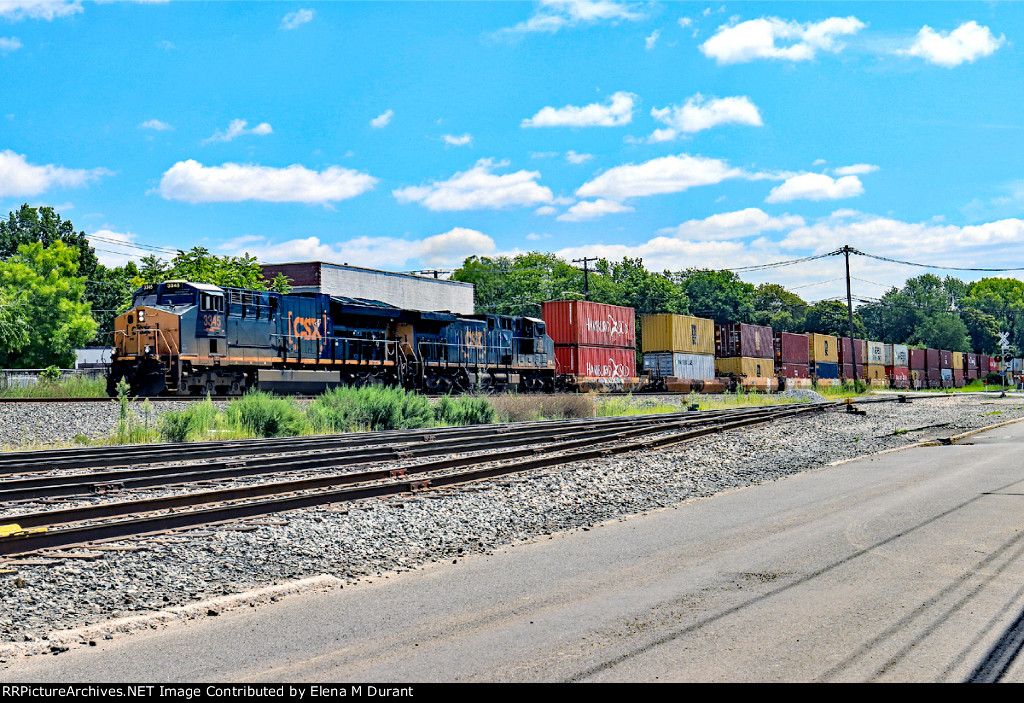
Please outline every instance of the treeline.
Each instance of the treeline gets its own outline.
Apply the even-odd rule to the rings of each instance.
[[[144,283],[180,279],[217,285],[288,291],[287,280],[282,277],[266,283],[255,256],[219,257],[200,247],[179,252],[167,262],[152,255],[116,268],[102,265],[86,234],[49,207],[31,207],[26,204],[0,222],[0,368],[43,368],[51,365],[66,368],[74,365],[76,347],[110,345],[114,318],[130,306],[132,293]]]
[[[554,255],[533,252],[512,257],[469,257],[452,275],[453,279],[475,284],[477,311],[539,317],[542,301],[583,296],[586,287],[591,301],[634,307],[639,314],[671,312],[710,318],[718,323],[737,322],[771,326],[774,330],[799,333],[812,332],[841,336],[850,334],[846,300],[824,300],[811,304],[776,283],[749,284],[732,272],[693,268],[675,272],[651,272],[644,268],[641,258],[594,262],[585,281],[585,271]],[[903,287],[893,287],[877,301],[858,305],[853,320],[855,336],[872,340],[959,351],[997,352],[999,332],[1006,331],[1016,348],[1024,351],[1024,282],[1008,278],[985,278],[973,283],[927,274],[907,280]]]

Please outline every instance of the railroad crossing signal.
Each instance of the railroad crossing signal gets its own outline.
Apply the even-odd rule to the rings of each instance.
[[[1008,332],[999,332],[999,345],[1004,351],[1008,349],[1010,345],[1008,338]]]

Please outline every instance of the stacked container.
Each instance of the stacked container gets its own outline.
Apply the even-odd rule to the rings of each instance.
[[[965,358],[965,376],[968,382],[979,378],[978,369],[978,355],[973,353],[964,354]]]
[[[925,349],[926,365],[926,369],[927,387],[932,388],[937,388],[941,387],[940,351],[935,349]]]
[[[838,379],[839,375],[838,364],[838,340],[834,336],[812,333],[808,335],[809,367],[811,377],[819,381],[829,381]]]
[[[635,314],[632,308],[575,300],[563,301],[549,301],[542,305],[542,316],[546,323],[548,333],[555,345],[555,358],[559,373],[586,377],[624,379],[636,377],[635,338]]]
[[[906,388],[910,387],[909,350],[906,345],[886,344],[884,350],[884,362],[886,375],[890,380],[891,386],[895,388]]]
[[[751,378],[771,378],[775,376],[774,361],[774,336],[771,327],[735,323],[716,326],[715,352],[716,358],[716,371],[721,375],[729,374]]]
[[[963,387],[965,378],[964,371],[964,354],[960,352],[952,352],[952,367],[953,385],[956,387]]]
[[[776,369],[781,376],[791,379],[810,379],[810,373],[809,369],[810,353],[808,335],[779,332],[775,334],[774,344]]]
[[[853,380],[854,365],[856,365],[857,378],[862,379],[866,378],[865,362],[867,353],[867,343],[863,340],[854,338],[852,346],[849,337],[839,338],[839,355],[840,375],[847,380]]]
[[[713,320],[673,314],[641,315],[641,333],[644,371],[653,375],[668,378],[672,377],[682,380],[710,380],[715,378],[714,352],[715,348],[715,332]]]
[[[943,388],[948,388],[953,387],[952,358],[952,352],[948,350],[939,350],[939,363],[941,386]]]
[[[921,349],[909,349],[910,369],[910,387],[915,389],[927,387],[927,350]]]

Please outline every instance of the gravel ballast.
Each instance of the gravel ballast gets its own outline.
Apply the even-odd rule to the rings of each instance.
[[[48,565],[9,565],[16,572],[0,575],[4,585],[0,615],[0,659],[19,653],[55,652],[66,646],[50,633],[108,622],[299,580],[328,575],[344,586],[437,562],[446,562],[564,530],[580,529],[728,490],[774,480],[864,454],[896,448],[1024,416],[1024,398],[961,396],[865,406],[866,417],[833,410],[776,424],[731,431],[678,446],[512,476],[489,483],[287,513],[257,520],[244,531],[229,527],[215,527],[120,543],[144,549],[137,551],[107,551],[94,560],[62,559]],[[177,611],[195,616],[194,608],[178,607]]]

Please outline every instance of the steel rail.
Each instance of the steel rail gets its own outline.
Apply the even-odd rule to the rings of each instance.
[[[758,416],[735,420],[727,420],[705,427],[636,442],[572,451],[573,446],[593,444],[590,440],[577,440],[552,446],[541,452],[530,450],[530,454],[544,453],[546,456],[411,481],[397,480],[393,477],[432,471],[459,465],[491,463],[497,459],[479,456],[410,466],[401,471],[384,471],[392,480],[373,485],[350,488],[332,488],[331,480],[345,482],[346,476],[327,477],[259,486],[143,501],[106,504],[106,509],[118,511],[125,515],[138,514],[140,506],[159,513],[120,520],[52,529],[44,528],[65,520],[80,522],[96,518],[97,506],[9,517],[26,530],[43,526],[45,531],[22,533],[0,538],[0,554],[17,554],[59,546],[111,539],[158,530],[166,530],[272,513],[296,508],[459,484],[514,472],[542,468],[676,444],[719,432],[827,409],[821,405],[806,405],[802,407],[764,410]],[[227,500],[242,501],[213,507],[174,512],[174,508]],[[185,502],[200,495],[201,501]],[[259,496],[256,501],[244,499]]]

